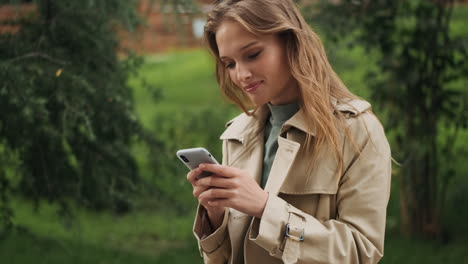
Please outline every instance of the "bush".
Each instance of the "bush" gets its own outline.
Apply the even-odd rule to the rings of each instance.
[[[120,60],[117,55],[118,43],[114,27],[123,24],[133,28],[138,22],[132,1],[121,0],[95,1],[59,1],[37,0],[37,10],[31,15],[12,22],[20,26],[20,31],[14,34],[0,34],[0,147],[1,151],[0,186],[4,216],[12,215],[7,210],[8,195],[15,192],[37,202],[43,199],[62,204],[62,214],[67,215],[67,204],[74,202],[93,209],[110,208],[117,211],[129,210],[129,195],[139,183],[136,164],[129,148],[135,140],[142,139],[149,144],[155,143],[145,133],[135,115],[131,89],[126,84],[128,77],[133,74],[141,63],[139,58],[132,56]],[[17,160],[16,167],[4,165],[4,160]]]

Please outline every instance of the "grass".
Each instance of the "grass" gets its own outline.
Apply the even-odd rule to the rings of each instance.
[[[142,253],[136,250],[131,251],[110,247],[105,244],[87,244],[78,240],[53,239],[48,236],[42,237],[28,233],[20,233],[12,234],[4,240],[0,240],[0,260],[4,261],[8,259],[8,263],[25,263],[48,264],[77,263],[122,264],[186,263],[197,263],[201,263],[201,258],[196,250],[193,249],[197,246],[193,243],[188,243],[177,246],[172,246],[169,251],[166,247],[164,251],[155,251],[159,253],[148,254]]]
[[[80,209],[76,209],[73,223],[65,223],[60,221],[56,213],[58,207],[45,203],[41,204],[40,211],[35,211],[33,205],[26,201],[16,200],[12,204],[16,212],[15,223],[22,227],[27,227],[9,235],[6,239],[0,239],[0,260],[8,260],[12,263],[61,263],[65,260],[70,260],[74,263],[167,263],[166,260],[172,263],[189,263],[184,260],[192,259],[191,264],[199,257],[191,231],[193,212],[181,217],[170,211],[163,212],[149,208],[136,210],[131,214],[120,216],[102,212],[98,213]]]
[[[92,241],[98,244],[102,244],[115,245],[124,247],[137,248],[144,250],[146,242],[140,245],[138,241],[141,237],[148,241],[159,242],[163,240],[180,241],[184,241],[191,238],[191,226],[192,221],[188,219],[194,217],[193,213],[189,214],[184,218],[179,217],[175,214],[169,211],[163,212],[157,212],[152,208],[137,208],[132,214],[116,215],[109,213],[99,213],[88,211],[81,209],[75,209],[74,222],[59,222],[56,213],[58,208],[53,205],[43,203],[38,211],[34,212],[32,205],[25,201],[16,200],[13,204],[16,213],[17,225],[30,227],[31,231],[41,236],[53,236],[58,239],[76,239],[82,241]]]
[[[90,245],[74,240],[52,239],[49,237],[42,237],[26,233],[16,233],[11,235],[5,240],[0,241],[0,253],[3,260],[7,260],[11,263],[29,263],[46,264],[61,263],[65,260],[69,263],[154,263],[154,260],[150,257],[143,256],[109,248],[102,245]],[[27,252],[27,254],[21,254],[21,252]]]
[[[433,264],[438,264],[445,263],[450,264],[454,263],[461,264],[468,264],[468,252],[465,251],[468,247],[468,242],[448,243],[443,243],[424,240],[410,239],[406,239],[396,235],[386,237],[384,257],[380,263],[383,264],[418,263]]]

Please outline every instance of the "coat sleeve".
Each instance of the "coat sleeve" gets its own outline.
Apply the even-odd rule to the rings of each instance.
[[[223,263],[227,263],[230,255],[230,243],[227,228],[227,224],[229,216],[229,210],[226,210],[221,226],[217,229],[213,231],[207,222],[208,220],[206,211],[203,206],[199,205],[195,219],[193,230],[195,236],[197,240],[201,256],[203,257],[205,263],[217,263],[215,264]]]
[[[382,127],[377,119],[372,114],[366,113],[361,116],[366,126],[358,129],[363,131],[355,132],[368,134],[365,141],[359,145],[361,150],[345,169],[340,181],[338,191],[336,195],[337,210],[335,219],[324,221],[319,221],[314,217],[292,206],[282,199],[274,195],[269,196],[262,218],[253,220],[253,224],[248,237],[276,258],[280,258],[286,263],[377,263],[383,256],[386,210],[390,193],[391,163],[390,149]],[[290,236],[286,236],[286,230]]]

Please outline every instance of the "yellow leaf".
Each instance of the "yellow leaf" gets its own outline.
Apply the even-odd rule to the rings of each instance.
[[[62,72],[62,68],[60,68],[56,71],[56,75],[55,73],[56,77],[59,77],[60,76]]]

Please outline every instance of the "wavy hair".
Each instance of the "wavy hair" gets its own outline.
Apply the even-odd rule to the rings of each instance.
[[[219,52],[216,40],[216,31],[224,20],[230,19],[239,23],[250,32],[257,35],[277,34],[285,41],[288,60],[292,75],[298,85],[300,93],[299,104],[306,117],[310,122],[308,126],[308,135],[306,139],[306,150],[312,141],[311,130],[315,128],[315,137],[313,154],[317,152],[328,144],[335,150],[336,157],[340,165],[339,172],[342,168],[343,155],[339,140],[339,130],[345,130],[343,114],[336,110],[332,101],[354,99],[358,97],[351,93],[331,67],[321,40],[318,36],[305,21],[295,4],[292,0],[224,0],[217,3],[209,14],[205,27],[204,36],[211,52],[216,57],[216,75],[223,95],[236,104],[248,115],[253,115],[249,110],[256,107],[243,90],[238,87],[231,81],[228,73],[219,57]]]

